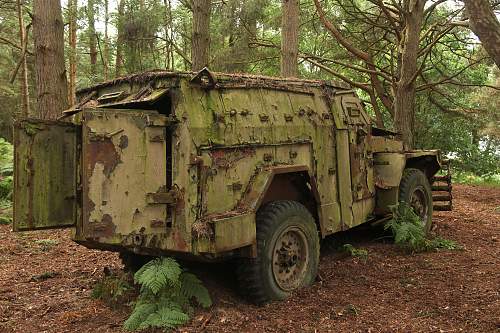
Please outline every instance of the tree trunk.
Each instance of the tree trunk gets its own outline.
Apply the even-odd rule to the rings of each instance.
[[[498,67],[500,69],[500,23],[495,14],[488,0],[464,0],[465,6],[469,16],[469,24],[472,31],[477,35],[485,49],[492,58]]]
[[[401,70],[398,82],[396,83],[396,87],[394,103],[395,123],[395,129],[401,133],[404,145],[408,149],[413,148],[413,142],[415,111],[415,94],[416,96],[415,82],[416,74],[418,70],[418,62],[417,64],[420,37],[426,0],[405,0],[404,4],[406,12],[403,18],[405,25],[402,47],[401,60]]]
[[[68,102],[70,106],[75,104],[76,96],[76,51],[77,17],[77,0],[68,0],[69,26],[69,75],[68,98]]]
[[[33,7],[34,47],[35,45],[35,67],[37,103],[36,111],[39,118],[44,119],[53,119],[57,117],[59,113],[68,107],[67,92],[67,82],[64,58],[64,28],[59,0],[35,0]]]
[[[192,39],[192,48],[191,52],[192,60],[192,70],[197,71],[209,65],[210,30],[210,24],[211,0],[193,0],[192,3],[193,16]]]
[[[171,0],[164,0],[165,14],[164,19],[165,41],[166,45],[165,46],[165,68],[168,70],[174,70],[174,56],[173,52],[174,48],[173,43],[174,39],[172,34],[173,32],[173,26],[172,5]]]
[[[286,77],[298,77],[298,40],[299,18],[299,0],[282,0],[282,16],[281,39],[281,76]]]
[[[124,33],[123,28],[124,12],[125,0],[120,0],[118,6],[117,30],[116,56],[115,59],[115,77],[120,77],[122,69],[123,63],[123,46],[122,44],[124,39],[122,34]]]
[[[23,48],[21,54],[21,77],[20,82],[22,105],[21,111],[22,109],[21,117],[25,118],[29,116],[29,97],[28,76],[28,72],[26,56],[27,38],[26,29],[24,25],[23,11],[22,7],[21,0],[17,0],[17,12],[18,16],[19,28],[20,41]]]
[[[95,5],[94,0],[88,0],[87,5],[88,34],[89,51],[90,59],[90,64],[92,77],[94,80],[96,75],[97,53],[96,41],[95,18]]]
[[[108,33],[109,17],[109,5],[108,0],[104,0],[105,19],[104,34],[104,56],[103,63],[104,75],[104,79],[107,80],[109,79],[109,37]]]

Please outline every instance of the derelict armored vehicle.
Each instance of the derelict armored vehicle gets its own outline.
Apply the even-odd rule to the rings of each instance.
[[[150,72],[118,79],[78,91],[78,104],[64,112],[59,121],[21,120],[15,124],[15,176],[14,231],[72,227],[74,241],[89,248],[121,252],[128,261],[138,255],[164,255],[212,260],[242,258],[238,275],[242,285],[257,303],[285,298],[291,291],[314,282],[319,260],[319,240],[330,234],[389,217],[389,207],[403,200],[409,203],[429,229],[433,212],[432,181],[443,164],[438,151],[405,151],[395,133],[373,127],[359,100],[350,88],[340,83],[213,73],[205,69],[197,73]],[[442,175],[445,185],[434,185],[434,189],[446,191],[439,201],[446,202],[433,209],[451,209],[450,178]]]

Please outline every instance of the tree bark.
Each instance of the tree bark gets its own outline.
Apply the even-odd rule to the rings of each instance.
[[[24,25],[23,11],[22,6],[21,0],[17,0],[17,12],[18,16],[19,28],[20,42],[23,48],[21,54],[21,77],[20,82],[22,106],[21,111],[22,109],[21,117],[25,118],[29,116],[29,95],[28,76],[28,72],[26,56],[27,38],[26,29]]]
[[[469,15],[469,24],[472,31],[477,35],[486,51],[491,57],[500,69],[500,23],[495,14],[488,0],[463,0],[467,11]]]
[[[38,117],[42,119],[53,119],[57,117],[59,113],[68,107],[66,70],[64,60],[64,29],[61,11],[60,0],[35,0],[33,6],[34,11],[33,16],[34,38],[35,54],[35,69],[37,102],[36,111]]]
[[[399,45],[401,50],[398,59],[398,68],[396,77],[390,79],[393,92],[384,87],[379,77],[387,74],[379,70],[375,65],[372,55],[368,52],[358,48],[342,35],[335,25],[325,18],[325,14],[318,0],[314,0],[317,11],[321,21],[327,29],[342,46],[354,56],[364,62],[369,73],[371,85],[379,98],[393,118],[395,129],[401,133],[404,145],[408,149],[413,148],[413,137],[414,129],[416,88],[415,83],[418,73],[418,53],[420,49],[420,38],[424,14],[424,8],[427,0],[401,0],[397,10],[400,16],[399,21],[401,22],[397,27],[402,39]],[[379,113],[377,122],[382,126],[382,119]],[[376,100],[371,96],[373,106],[376,107]]]
[[[115,59],[115,77],[120,77],[123,65],[123,48],[122,44],[124,39],[123,36],[123,25],[125,0],[120,0],[118,6],[117,30],[116,56]]]
[[[68,102],[70,106],[75,104],[76,96],[76,51],[77,17],[77,0],[68,0],[69,24],[69,75],[68,98]]]
[[[173,31],[172,5],[171,0],[164,0],[165,14],[164,19],[165,41],[166,45],[165,46],[165,68],[168,70],[174,70],[174,62],[173,39],[174,39],[172,35]]]
[[[210,30],[210,24],[211,0],[193,0],[192,3],[193,16],[192,37],[192,70],[197,71],[209,65]]]
[[[299,18],[299,0],[282,0],[282,16],[281,39],[281,76],[286,77],[298,77],[298,40]]]
[[[104,79],[107,80],[109,79],[109,37],[108,33],[109,17],[109,5],[108,0],[104,0],[105,19],[104,42],[104,56],[103,63],[104,75]]]
[[[420,36],[424,14],[424,7],[427,0],[404,0],[405,13],[403,17],[405,26],[402,45],[401,60],[401,67],[399,79],[396,83],[396,88],[394,102],[394,121],[395,129],[402,134],[403,142],[407,149],[413,148],[413,140],[415,117],[415,97],[416,93],[415,80],[418,69],[418,56]]]
[[[88,0],[87,5],[87,10],[88,32],[89,53],[90,61],[91,73],[94,80],[97,72],[96,68],[97,60],[96,34],[95,25],[95,5],[94,0]]]

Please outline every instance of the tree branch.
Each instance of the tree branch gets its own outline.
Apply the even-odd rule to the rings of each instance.
[[[363,90],[369,92],[371,88],[369,84],[352,81],[352,80],[336,72],[330,68],[324,65],[309,58],[303,58],[304,60],[321,69],[349,84],[352,86]]]

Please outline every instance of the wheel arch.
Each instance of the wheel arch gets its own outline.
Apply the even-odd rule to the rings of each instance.
[[[406,153],[406,163],[405,168],[411,168],[418,169],[424,173],[429,181],[430,183],[432,178],[441,168],[441,160],[440,156],[439,151],[420,151],[418,152],[412,152]]]
[[[281,200],[289,200],[298,202],[305,206],[315,220],[318,231],[324,234],[323,224],[321,219],[320,206],[320,198],[315,178],[311,173],[308,166],[279,166],[271,168],[268,172],[262,187],[252,206],[255,212],[256,212],[270,202]]]

